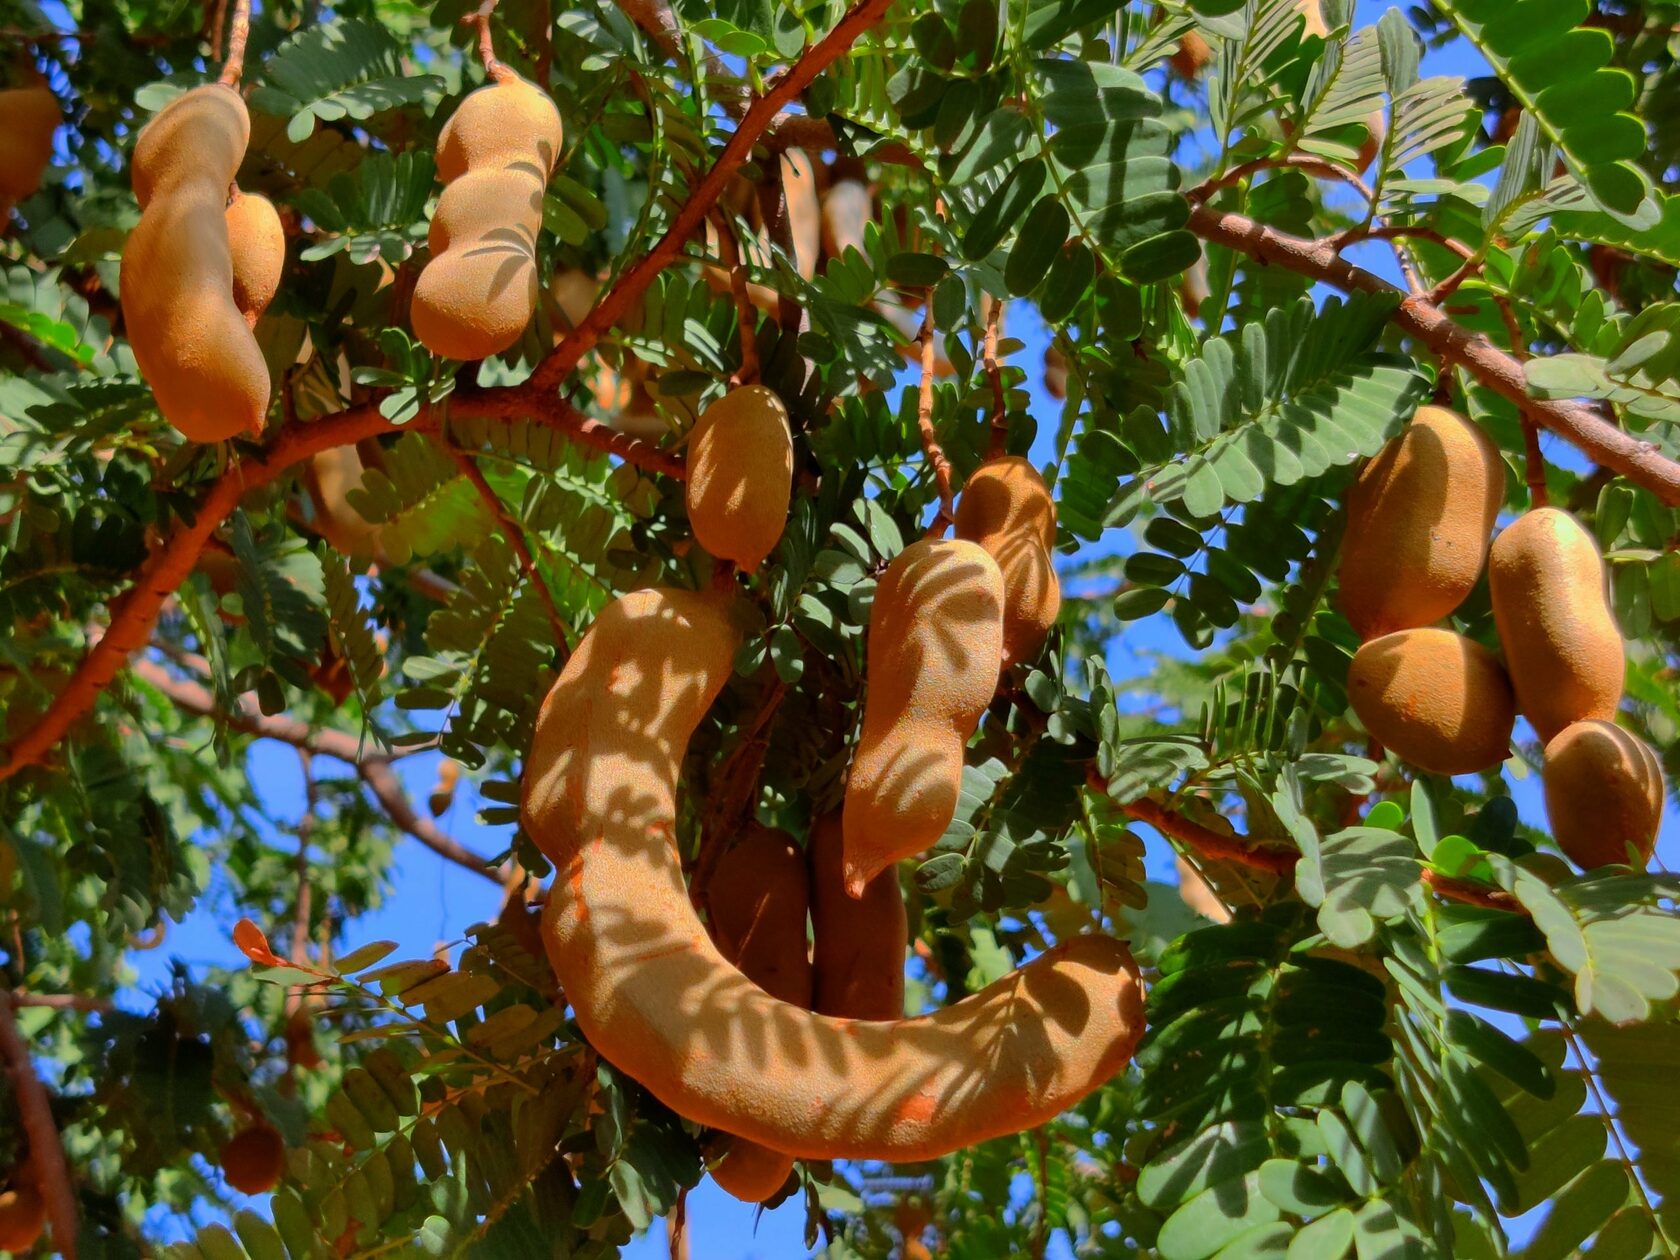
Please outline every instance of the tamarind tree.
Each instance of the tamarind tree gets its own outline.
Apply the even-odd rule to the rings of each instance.
[[[833,1256],[1637,1257],[1680,1253],[1680,889],[1664,802],[1680,763],[1680,3],[1655,0],[857,0],[89,3],[0,0],[0,1059],[0,1252],[96,1257],[589,1256],[687,1250],[696,1188],[764,1204]],[[446,940],[407,957],[374,926],[443,914]],[[180,943],[191,921],[215,923],[213,958]]]

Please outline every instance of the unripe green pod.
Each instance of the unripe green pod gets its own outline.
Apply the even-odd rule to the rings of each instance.
[[[1625,667],[1623,643],[1608,602],[1605,565],[1594,539],[1566,512],[1550,507],[1531,510],[1498,535],[1490,555],[1490,589],[1495,619],[1519,705],[1545,743],[1571,724],[1588,719],[1613,720],[1622,695]]]
[[[1487,554],[1489,537],[1505,492],[1504,465],[1495,446],[1478,427],[1448,409],[1426,405],[1363,469],[1348,497],[1348,518],[1338,571],[1339,605],[1363,640],[1431,624],[1452,613],[1475,585]]]
[[[543,193],[561,149],[563,126],[551,98],[532,83],[511,75],[469,93],[440,133],[437,149],[437,172],[446,185],[433,216],[428,241],[432,256],[418,279],[411,304],[411,319],[416,337],[436,355],[461,360],[478,360],[507,349],[517,340],[534,314],[538,292],[536,242],[542,221]]]
[[[1555,841],[1576,864],[1588,870],[1615,863],[1630,864],[1641,870],[1652,856],[1664,806],[1664,782],[1660,764],[1654,752],[1638,737],[1609,721],[1587,720],[1569,725],[1546,745],[1543,775],[1547,808]]]
[[[955,535],[982,545],[997,562],[1004,578],[1006,594],[1003,649],[1004,667],[1034,658],[1043,644],[1060,611],[1060,587],[1051,556],[1056,534],[1056,507],[1048,487],[1036,469],[1024,458],[1012,456],[989,461],[973,474],[964,487],[956,508]]]
[[[736,389],[709,406],[699,420],[689,445],[686,505],[696,539],[714,556],[732,561],[743,571],[754,571],[778,544],[786,523],[792,487],[793,449],[787,410],[781,399],[765,386],[753,385]]]
[[[211,442],[261,430],[270,395],[268,369],[247,321],[235,301],[233,268],[226,216],[227,195],[249,140],[249,119],[242,98],[228,87],[213,83],[186,92],[167,105],[140,132],[132,159],[132,181],[143,215],[124,247],[121,270],[121,297],[125,328],[136,360],[164,417],[192,441]]]
[[[939,840],[953,817],[959,797],[966,744],[996,690],[1003,643],[1004,580],[1000,568],[984,548],[966,540],[923,539],[906,548],[887,568],[876,587],[867,642],[868,689],[861,733],[851,769],[843,809],[846,886],[851,896],[860,897],[869,881],[894,862],[924,850]]]
[[[1401,758],[1425,770],[1446,775],[1473,773],[1496,766],[1508,756],[1516,704],[1509,680],[1497,657],[1480,645],[1448,629],[1422,628],[1397,632],[1369,641],[1355,655],[1348,672],[1348,694],[1355,712],[1372,736]]]

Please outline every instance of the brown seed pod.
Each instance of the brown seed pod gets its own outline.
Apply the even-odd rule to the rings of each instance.
[[[44,1229],[45,1221],[45,1201],[39,1191],[32,1186],[16,1185],[0,1194],[0,1251],[21,1255],[30,1251],[35,1245]]]
[[[437,144],[437,171],[445,186],[434,213],[428,237],[431,258],[418,278],[411,303],[411,320],[416,337],[435,354],[450,359],[478,360],[505,350],[517,340],[534,314],[538,292],[536,244],[542,221],[543,194],[562,147],[562,123],[551,98],[536,85],[512,75],[470,92],[443,128]]]
[[[1125,1066],[1144,1028],[1137,968],[1121,943],[1097,934],[1062,943],[976,995],[927,1016],[887,1022],[834,1019],[778,1001],[745,978],[716,951],[690,902],[675,841],[678,775],[691,737],[731,674],[742,635],[719,597],[658,588],[625,595],[603,609],[543,703],[523,781],[522,823],[556,869],[542,923],[550,962],[587,1040],[599,1053],[684,1117],[802,1158],[926,1159],[1042,1123],[1089,1094]]]
[[[428,808],[434,818],[439,817],[448,810],[453,801],[460,776],[461,770],[459,763],[446,756],[438,765],[437,776],[428,796]]]
[[[1610,721],[1586,720],[1569,725],[1546,745],[1543,777],[1547,809],[1555,841],[1576,864],[1588,870],[1619,862],[1642,870],[1651,858],[1663,812],[1665,791],[1661,766],[1654,752],[1639,738]]]
[[[1489,537],[1504,495],[1505,469],[1496,447],[1477,426],[1444,407],[1421,406],[1409,424],[1364,467],[1348,497],[1348,519],[1338,571],[1339,605],[1362,638],[1370,639],[1399,630],[1429,625],[1451,613],[1474,587],[1487,554]]]
[[[62,112],[56,97],[44,82],[0,91],[0,119],[6,120],[0,128],[0,203],[16,203],[31,195],[39,188],[42,177],[51,159],[54,133],[62,120]]]
[[[908,921],[897,869],[888,868],[869,881],[859,899],[846,893],[843,868],[843,826],[839,812],[824,815],[812,825],[809,844],[815,1011],[823,1014],[856,1019],[891,1020],[905,1016],[905,957],[908,944]]]
[[[249,118],[239,93],[218,83],[192,89],[168,104],[141,130],[132,159],[132,183],[143,214],[124,247],[121,268],[121,297],[125,329],[138,364],[165,418],[192,441],[211,442],[261,430],[270,397],[269,372],[244,314],[235,302],[233,268],[226,215],[227,194],[249,141]]]
[[[230,1186],[244,1194],[253,1195],[268,1192],[278,1182],[283,1172],[286,1152],[283,1139],[275,1129],[265,1123],[256,1122],[237,1133],[221,1148],[219,1159],[225,1178]]]
[[[1490,551],[1489,582],[1496,624],[1521,710],[1546,743],[1574,722],[1590,719],[1613,720],[1622,695],[1625,667],[1623,643],[1608,602],[1606,568],[1596,543],[1572,516],[1550,507],[1531,510],[1499,534]]]
[[[273,202],[259,194],[248,194],[236,190],[224,214],[227,227],[232,268],[234,302],[250,327],[254,327],[277,293],[284,269],[286,245],[284,230]]]
[[[714,556],[732,561],[745,572],[754,571],[778,544],[787,520],[792,485],[793,449],[787,411],[781,399],[765,386],[749,385],[734,390],[709,406],[698,421],[690,446],[685,501],[696,539]]]
[[[1180,37],[1177,47],[1168,59],[1173,69],[1182,79],[1195,81],[1213,58],[1213,49],[1198,31],[1190,30]]]
[[[324,450],[311,457],[305,471],[305,481],[314,509],[313,526],[337,551],[348,557],[382,559],[383,551],[379,541],[383,526],[367,521],[348,499],[349,492],[361,486],[365,468],[357,446],[345,445]]]
[[[1004,667],[1036,657],[1057,617],[1061,602],[1059,582],[1051,556],[1056,536],[1056,506],[1046,483],[1029,461],[1016,455],[988,461],[967,481],[956,508],[955,535],[983,546],[998,564],[1005,583],[1005,605],[1002,660]]]
[[[939,839],[954,815],[960,790],[964,748],[995,692],[1003,649],[1004,577],[987,550],[970,541],[925,539],[906,548],[888,567],[877,584],[867,641],[868,686],[863,722],[844,801],[845,865],[848,892],[857,898],[871,879],[896,861],[924,850]]]
[[[721,954],[755,984],[775,998],[805,1009],[812,1005],[813,979],[807,944],[809,885],[804,852],[786,833],[755,824],[721,857],[707,890],[712,932]],[[712,1167],[713,1177],[725,1191],[744,1201],[761,1202],[781,1191],[792,1169],[793,1157],[741,1138],[731,1138],[725,1156]]]
[[[1479,644],[1447,629],[1422,628],[1400,631],[1369,641],[1355,655],[1348,671],[1348,695],[1355,711],[1371,735],[1406,761],[1431,772],[1448,775],[1474,773],[1498,765],[1508,756],[1516,703],[1509,680],[1497,657]]]
[[[316,1008],[305,998],[287,1017],[284,1030],[287,1063],[295,1069],[311,1070],[320,1066],[323,1059],[315,1039]]]

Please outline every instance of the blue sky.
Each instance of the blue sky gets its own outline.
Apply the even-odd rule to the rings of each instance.
[[[459,943],[466,926],[494,916],[500,893],[491,883],[473,879],[413,841],[404,841],[397,850],[394,870],[395,890],[383,906],[357,923],[351,945],[381,938],[399,942],[401,958],[429,955],[440,942]],[[725,1196],[708,1178],[688,1199],[693,1255],[711,1260],[767,1260],[807,1254],[802,1243],[804,1208],[797,1200],[765,1214]],[[164,949],[134,956],[141,990],[165,984],[171,958],[195,964],[239,965],[228,935],[236,914],[225,889],[214,889],[184,923],[171,927]],[[265,812],[281,822],[296,821],[302,809],[302,782],[297,758],[289,748],[259,743],[250,750],[251,774]],[[1007,313],[1006,334],[1025,343],[1018,357],[1027,368],[1034,412],[1041,426],[1034,459],[1047,460],[1060,404],[1043,395],[1038,370],[1045,343],[1045,330],[1032,309],[1015,302]],[[1183,643],[1164,615],[1131,626],[1108,652],[1110,669],[1119,679],[1138,675],[1153,652],[1184,653]],[[473,819],[479,803],[465,780],[452,807],[440,822],[452,835],[483,854],[493,854],[506,846],[508,830],[484,828]],[[423,803],[435,774],[435,755],[408,758],[397,767],[412,798]],[[1465,49],[1457,47],[1425,57],[1425,74],[1476,74],[1482,68]],[[1524,821],[1545,826],[1537,780],[1513,783],[1513,794]],[[1160,838],[1141,827],[1149,842],[1148,865],[1150,877],[1172,881],[1172,852]],[[636,1260],[664,1260],[668,1253],[662,1222],[624,1253]],[[1680,858],[1680,823],[1670,810],[1659,845],[1659,860],[1672,869]],[[1374,246],[1350,255],[1363,265],[1398,280],[1388,249]],[[1356,21],[1361,25],[1375,22],[1387,5],[1360,0]],[[1545,439],[1546,456],[1567,464],[1573,457],[1557,439]],[[1066,1242],[1058,1238],[1051,1255],[1068,1257]],[[322,761],[318,774],[339,773],[344,769]],[[1518,735],[1533,738],[1524,726]]]

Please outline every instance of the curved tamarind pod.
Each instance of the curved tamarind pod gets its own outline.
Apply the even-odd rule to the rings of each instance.
[[[233,269],[226,217],[227,194],[249,140],[249,118],[241,97],[227,86],[210,84],[190,90],[169,103],[141,130],[132,158],[132,181],[143,214],[124,247],[121,266],[121,300],[126,330],[139,368],[153,391],[160,412],[191,441],[210,442],[261,429],[270,396],[269,372],[243,313],[235,303]]]
[[[550,961],[587,1039],[601,1054],[681,1115],[801,1158],[923,1159],[1044,1122],[1096,1089],[1127,1062],[1143,1030],[1142,993],[1135,965],[1123,945],[1105,936],[1083,936],[1052,949],[981,992],[927,1017],[883,1022],[834,1019],[775,1000],[723,960],[691,907],[675,842],[677,779],[689,738],[730,676],[740,637],[725,605],[713,596],[659,588],[624,595],[601,612],[543,703],[524,777],[522,820],[527,832],[556,866],[543,924]]]
[[[857,1019],[888,1020],[903,1018],[908,922],[897,870],[888,868],[868,882],[860,899],[851,897],[845,890],[843,863],[843,826],[839,812],[825,815],[813,824],[809,839],[813,965],[815,985],[813,1008],[821,1014]]]
[[[1543,776],[1546,805],[1555,841],[1576,864],[1589,871],[1608,864],[1630,864],[1641,870],[1651,859],[1664,807],[1664,781],[1658,757],[1641,739],[1611,722],[1593,719],[1570,724],[1546,745]]]
[[[32,1249],[43,1231],[46,1219],[44,1198],[36,1187],[27,1185],[16,1185],[0,1194],[0,1250],[19,1255],[25,1255]]]
[[[543,194],[558,157],[563,137],[560,115],[548,95],[531,82],[512,76],[475,90],[465,98],[441,131],[437,147],[437,171],[444,184],[427,237],[432,257],[418,277],[411,305],[411,321],[417,338],[436,355],[459,360],[479,360],[509,348],[519,337],[535,312],[538,284],[535,247],[542,220]]]
[[[751,981],[776,999],[806,1009],[812,1005],[812,963],[808,956],[806,924],[809,901],[809,882],[803,850],[784,832],[754,824],[720,859],[707,892],[712,932],[721,954]],[[714,1179],[728,1193],[746,1202],[764,1202],[782,1189],[792,1168],[793,1158],[772,1148],[731,1136],[725,1155],[711,1169]]]
[[[0,202],[16,203],[36,192],[51,158],[53,138],[63,116],[57,97],[43,82],[0,91],[0,117],[6,120],[0,131]]]
[[[1340,607],[1363,639],[1430,624],[1450,614],[1474,587],[1487,554],[1489,537],[1505,492],[1504,466],[1497,449],[1480,428],[1448,409],[1423,405],[1403,431],[1368,462],[1348,495],[1348,519],[1338,571]]]
[[[1588,719],[1613,720],[1622,695],[1625,665],[1622,640],[1608,602],[1605,566],[1596,543],[1572,516],[1556,508],[1532,509],[1500,533],[1490,550],[1489,583],[1495,620],[1521,711],[1547,743],[1568,725]]]
[[[690,443],[685,497],[694,535],[712,556],[733,561],[742,571],[752,572],[778,544],[785,526],[791,493],[793,465],[792,437],[785,405],[775,393],[760,384],[740,387],[710,405],[700,418]]]
[[[348,491],[360,487],[365,469],[356,445],[328,448],[312,456],[305,471],[305,480],[315,511],[314,527],[338,551],[346,556],[372,557],[377,561],[381,556],[380,536],[383,526],[370,522],[348,501]]]
[[[924,539],[906,548],[888,567],[877,584],[867,642],[868,689],[860,738],[852,764],[843,807],[846,888],[857,898],[871,879],[896,861],[926,849],[942,836],[958,803],[965,746],[996,689],[1002,656],[1005,582],[998,565],[984,548],[966,540]]]
[[[1005,595],[1002,663],[1004,667],[1036,657],[1056,619],[1061,603],[1059,581],[1051,557],[1056,535],[1056,506],[1046,483],[1029,461],[1016,455],[988,461],[969,478],[956,505],[955,535],[982,545],[997,563],[1004,577]]]
[[[248,194],[236,190],[224,213],[228,234],[232,269],[233,299],[249,326],[253,329],[278,290],[284,266],[286,245],[283,227],[273,203],[261,194]]]
[[[1352,706],[1371,735],[1403,759],[1426,770],[1446,775],[1474,773],[1497,765],[1508,757],[1516,703],[1508,676],[1496,656],[1481,645],[1448,629],[1420,628],[1395,632],[1367,642],[1355,655],[1348,671],[1348,694]]]

